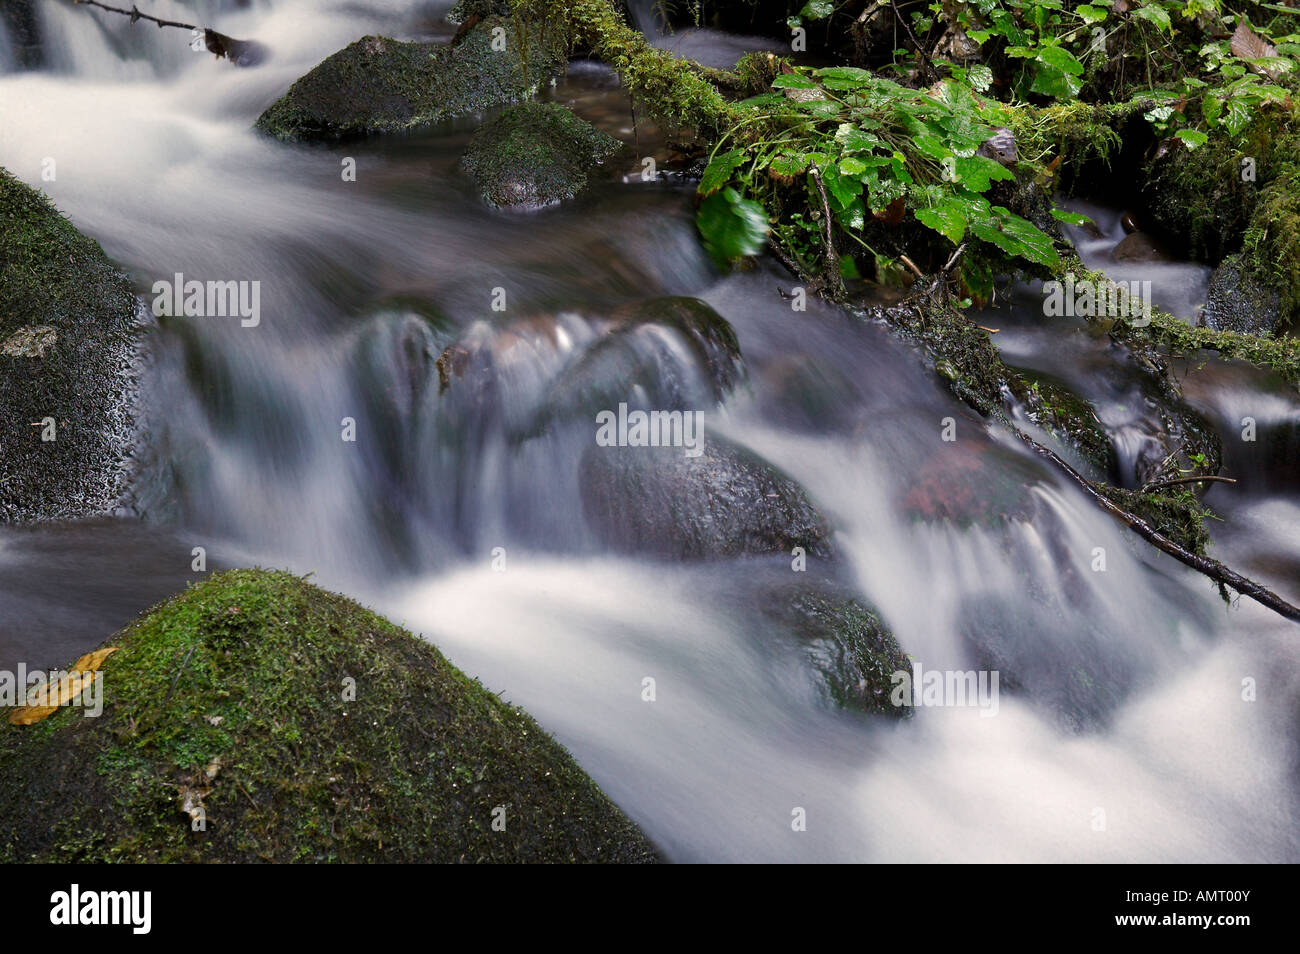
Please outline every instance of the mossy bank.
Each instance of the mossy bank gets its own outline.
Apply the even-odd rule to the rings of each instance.
[[[31,727],[0,724],[0,772],[7,795],[0,807],[0,861],[289,862],[652,862],[658,857],[650,844],[551,737],[528,716],[460,673],[437,650],[357,604],[286,573],[240,570],[212,577],[147,614],[108,642],[120,648],[103,663],[103,712],[94,719],[72,706]]]
[[[97,243],[78,232],[43,196],[0,168],[0,522],[83,516],[110,510],[124,494],[134,433],[133,400],[136,356],[142,308],[127,278],[109,261]]]

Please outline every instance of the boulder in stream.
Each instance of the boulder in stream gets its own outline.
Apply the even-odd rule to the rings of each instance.
[[[830,527],[799,484],[753,452],[713,435],[705,435],[700,456],[689,456],[683,447],[592,446],[583,456],[578,477],[588,524],[604,544],[620,552],[645,554],[667,559],[705,559],[749,554],[790,553],[796,546],[817,557],[830,556]]]
[[[6,798],[0,801],[0,862],[654,862],[658,852],[552,737],[523,712],[459,672],[433,647],[342,596],[316,588],[289,573],[238,570],[211,577],[147,614],[108,641],[117,650],[102,661],[100,686],[36,725],[0,724],[0,771],[6,782]],[[85,718],[99,692],[102,712]]]
[[[558,104],[524,103],[509,108],[483,126],[471,142],[463,158],[463,164],[487,202],[494,207],[533,209],[555,204],[574,197],[586,188],[589,175],[620,148],[620,143]]]
[[[142,307],[126,277],[109,261],[98,244],[77,231],[43,196],[0,168],[0,522],[77,517],[110,511],[125,494],[129,455],[135,440],[135,362]]]
[[[257,128],[282,140],[335,140],[369,134],[409,130],[459,116],[481,112],[525,98],[562,69],[566,58],[556,39],[547,32],[514,19],[490,18],[479,21],[457,44],[403,42],[382,36],[367,36],[330,56],[293,84],[287,93],[258,117]]]
[[[1251,271],[1241,255],[1237,254],[1225,258],[1212,275],[1204,317],[1205,324],[1212,329],[1264,336],[1272,334],[1281,319],[1281,299],[1277,291],[1264,286]]]

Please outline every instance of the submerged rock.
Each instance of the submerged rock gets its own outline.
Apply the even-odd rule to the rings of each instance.
[[[0,169],[0,522],[85,516],[110,510],[125,494],[128,459],[134,440],[134,367],[141,306],[127,278],[113,266],[97,243],[79,233],[42,195]]]
[[[533,719],[456,670],[437,650],[344,597],[318,589],[287,573],[241,570],[212,577],[152,611],[109,641],[119,649],[102,664],[102,715],[85,719],[82,709],[68,707],[35,726],[0,725],[0,770],[8,797],[0,801],[0,862],[461,862],[657,861],[654,847]]]
[[[688,456],[684,447],[594,446],[585,453],[578,472],[586,522],[605,545],[621,552],[646,554],[668,559],[705,559],[749,554],[788,553],[800,546],[811,556],[830,556],[830,529],[801,486],[758,455],[713,435],[705,435],[699,456]]]
[[[293,84],[289,91],[258,118],[256,128],[283,140],[327,140],[407,130],[463,115],[480,112],[525,98],[564,67],[565,57],[554,38],[538,27],[522,25],[512,19],[488,18],[477,23],[457,45],[397,41],[386,37],[367,36],[330,56]],[[505,49],[493,49],[502,42]]]
[[[483,126],[471,142],[463,158],[463,164],[487,202],[494,207],[540,208],[574,197],[585,189],[591,172],[620,148],[619,141],[601,132],[562,106],[555,104],[525,103],[509,108]]]
[[[823,583],[793,583],[764,590],[762,598],[762,613],[796,635],[817,677],[826,700],[832,706],[900,717],[911,715],[911,709],[891,705],[892,675],[899,671],[910,671],[910,664],[894,637],[877,614],[841,588]]]
[[[1205,324],[1212,329],[1264,336],[1271,335],[1281,320],[1281,299],[1277,291],[1266,287],[1250,272],[1241,255],[1232,255],[1225,259],[1212,274],[1204,316]]]

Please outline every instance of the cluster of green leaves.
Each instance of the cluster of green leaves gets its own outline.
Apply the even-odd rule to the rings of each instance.
[[[1158,103],[1144,115],[1160,133],[1177,137],[1193,149],[1206,142],[1212,133],[1221,132],[1235,138],[1248,127],[1260,109],[1269,104],[1289,102],[1290,92],[1277,81],[1295,72],[1300,59],[1300,33],[1271,33],[1268,29],[1245,24],[1266,48],[1269,56],[1243,57],[1234,54],[1230,39],[1220,39],[1205,44],[1198,50],[1202,68],[1201,74],[1184,76],[1170,89],[1152,90],[1144,94]],[[1228,16],[1224,20],[1235,21],[1236,16]]]
[[[1140,95],[1158,102],[1145,116],[1160,133],[1177,136],[1193,149],[1218,129],[1233,137],[1247,127],[1260,106],[1286,100],[1287,92],[1277,80],[1295,70],[1300,56],[1300,34],[1291,31],[1300,21],[1275,13],[1297,14],[1297,9],[1254,0],[1213,0],[1130,0],[1118,10],[1110,2],[1067,3],[1062,0],[947,0],[912,14],[914,29],[927,32],[937,20],[960,31],[977,44],[988,62],[997,62],[1005,75],[997,77],[988,65],[965,66],[942,60],[938,64],[982,93],[999,80],[1010,100],[1026,100],[1036,95],[1060,102],[1073,101],[1082,89],[1086,72],[1119,52],[1148,60],[1177,62],[1177,78],[1166,88],[1143,89]],[[1234,54],[1228,35],[1243,21],[1267,47],[1263,56],[1245,57]],[[1274,32],[1249,20],[1251,11],[1262,21],[1283,22],[1285,32]],[[1190,37],[1221,36],[1208,42],[1185,44],[1178,39],[1180,31]],[[1152,86],[1169,70],[1149,70],[1146,74]],[[1189,114],[1188,102],[1199,107]]]
[[[965,240],[989,245],[1006,257],[1052,268],[1059,262],[1050,237],[1032,224],[985,196],[999,180],[1014,180],[1014,172],[977,151],[1007,116],[1008,107],[985,98],[957,80],[946,80],[930,91],[914,90],[851,66],[781,73],[771,91],[738,104],[743,117],[718,143],[698,187],[702,200],[698,221],[704,239],[720,258],[734,258],[760,248],[770,223],[790,250],[820,248],[827,208],[839,230],[874,258],[877,272],[889,265],[869,244],[866,232],[874,217],[895,223],[907,212],[955,245]],[[781,190],[802,190],[800,205],[808,214],[779,215]]]

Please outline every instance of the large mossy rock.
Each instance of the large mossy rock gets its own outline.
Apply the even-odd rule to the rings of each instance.
[[[0,724],[0,771],[7,795],[0,803],[0,861],[429,862],[655,861],[657,853],[633,824],[607,799],[561,747],[528,716],[454,669],[435,649],[344,597],[326,592],[286,573],[240,570],[212,577],[152,611],[109,641],[119,649],[102,664],[104,708],[97,719],[72,706],[31,727]]]
[[[558,104],[524,103],[509,108],[481,128],[470,144],[463,158],[463,164],[487,202],[495,207],[541,208],[574,197],[585,189],[590,173],[619,149],[620,143]]]
[[[800,485],[755,453],[706,433],[702,454],[688,457],[682,447],[591,447],[580,463],[580,486],[586,520],[602,543],[620,552],[639,553],[670,559],[698,559],[792,552],[796,546],[817,557],[831,556],[829,525]]]
[[[80,233],[55,210],[47,198],[0,169],[0,522],[83,516],[109,510],[124,494],[128,457],[134,435],[133,411],[134,371],[140,305],[127,278],[108,260],[98,244]]]
[[[563,68],[565,57],[554,36],[535,26],[522,27],[511,19],[488,18],[478,23],[459,44],[449,45],[401,41],[370,35],[331,55],[292,85],[288,92],[257,119],[256,128],[283,140],[334,140],[364,135],[409,130],[459,116],[480,112],[525,98]],[[493,49],[494,42],[503,36],[505,49]]]

